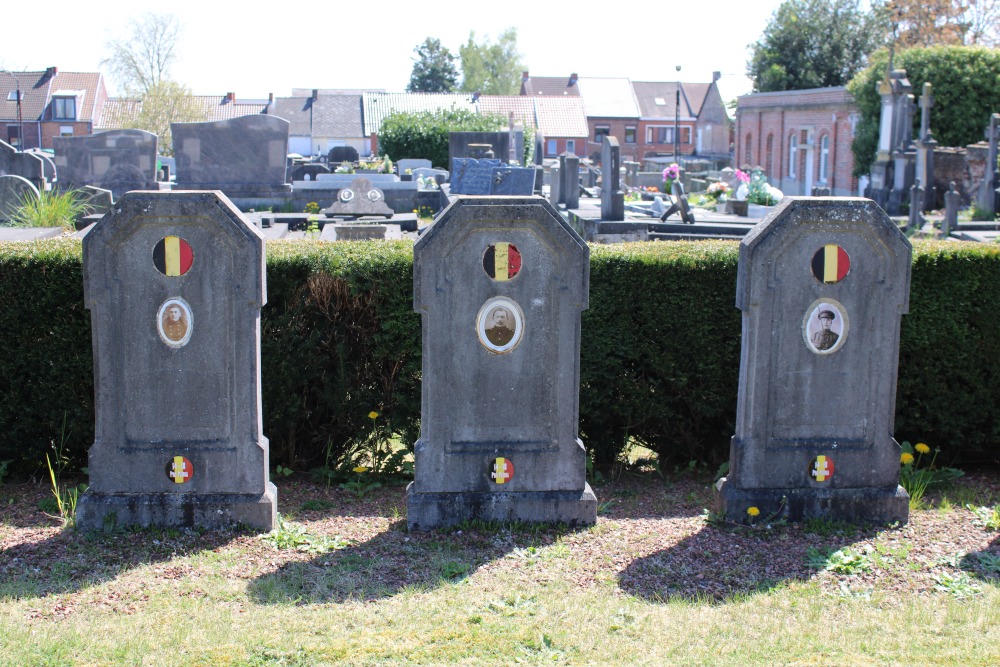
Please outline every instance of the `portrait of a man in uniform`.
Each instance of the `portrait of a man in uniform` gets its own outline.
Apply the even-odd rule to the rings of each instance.
[[[160,335],[166,344],[176,347],[183,346],[190,337],[191,321],[190,311],[187,305],[178,299],[170,299],[160,307],[158,327]]]
[[[486,335],[488,340],[495,345],[499,346],[503,346],[507,344],[513,339],[515,332],[511,327],[512,319],[511,315],[505,307],[496,307],[490,315],[490,326],[486,328]]]
[[[821,328],[812,335],[812,342],[817,350],[829,350],[837,343],[839,336],[837,333],[831,330],[831,326],[837,315],[831,310],[825,309],[820,311],[817,317]]]

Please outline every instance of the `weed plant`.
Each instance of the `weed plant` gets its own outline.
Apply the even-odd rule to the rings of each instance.
[[[10,218],[11,225],[17,227],[60,227],[67,231],[75,231],[75,221],[93,210],[84,194],[78,190],[61,191],[40,191],[38,198],[29,193],[22,196],[19,207]]]

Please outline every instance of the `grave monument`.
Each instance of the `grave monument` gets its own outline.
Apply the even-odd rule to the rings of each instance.
[[[239,524],[264,531],[273,530],[276,516],[276,488],[268,480],[268,440],[262,435],[260,372],[260,309],[266,301],[263,236],[228,200],[214,192],[128,192],[83,240],[85,303],[91,313],[95,372],[95,440],[89,452],[90,489],[78,500],[77,524],[86,530],[134,525],[227,527]]]
[[[899,483],[900,447],[892,437],[894,415],[901,315],[907,313],[911,264],[911,244],[891,220],[872,200],[852,198],[792,198],[787,198],[744,238],[740,246],[736,304],[744,313],[736,429],[731,444],[729,475],[717,483],[717,505],[731,521],[820,518],[858,522],[907,522],[909,497]]]
[[[131,190],[156,190],[158,186],[156,182],[157,136],[146,130],[113,130],[85,136],[54,137],[53,142],[60,189],[82,188],[86,186],[94,186],[111,191],[116,199]]]
[[[423,374],[420,440],[414,446],[415,476],[407,491],[409,529],[422,530],[467,520],[561,522],[578,525],[595,523],[596,499],[586,480],[586,452],[578,436],[580,313],[588,307],[589,248],[546,200],[535,196],[518,198],[459,197],[423,235],[414,246],[414,308],[422,317]]]

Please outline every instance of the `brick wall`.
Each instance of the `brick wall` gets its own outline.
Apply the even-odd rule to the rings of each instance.
[[[851,174],[854,165],[851,147],[858,112],[853,100],[842,87],[812,90],[757,94],[739,97],[737,109],[735,152],[737,166],[763,167],[770,183],[781,189],[787,195],[809,195],[812,187],[829,187],[834,195],[844,196],[857,194],[857,180]],[[826,174],[821,173],[824,152],[826,156]],[[793,152],[791,143],[792,136],[797,144]],[[790,162],[794,162],[794,170],[790,170]]]
[[[73,136],[83,136],[92,134],[91,123],[87,122],[59,121],[47,121],[41,123],[41,128],[42,148],[53,149],[53,142],[51,138],[61,136],[61,127],[73,127]]]
[[[639,137],[638,130],[639,122],[637,118],[626,119],[622,118],[604,118],[588,117],[589,136],[586,145],[586,152],[581,154],[592,158],[596,158],[595,162],[599,162],[603,142],[595,142],[595,134],[597,126],[609,126],[609,136],[617,138],[621,152],[621,161],[637,161],[638,155]],[[636,129],[635,137],[637,141],[630,143],[626,143],[625,138],[626,127],[631,127]]]

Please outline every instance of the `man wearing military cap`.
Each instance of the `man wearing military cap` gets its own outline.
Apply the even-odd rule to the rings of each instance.
[[[813,334],[811,341],[813,345],[817,350],[822,351],[831,349],[838,341],[839,335],[830,329],[832,322],[837,316],[832,310],[824,309],[819,312],[817,316],[821,329]]]

